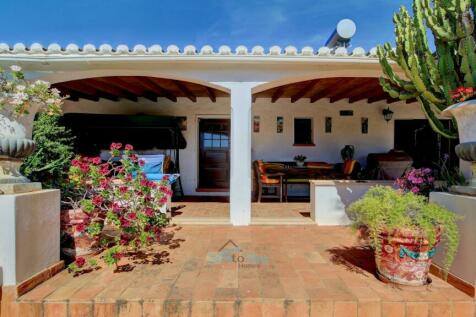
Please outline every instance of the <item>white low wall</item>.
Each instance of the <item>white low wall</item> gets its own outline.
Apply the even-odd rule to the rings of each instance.
[[[359,199],[367,192],[370,187],[377,185],[390,186],[394,186],[394,181],[364,181],[342,180],[310,180],[311,200],[311,218],[319,225],[348,225],[351,223],[347,211],[349,206],[354,202]]]
[[[56,263],[60,260],[60,190],[43,190],[35,192],[12,195],[0,195],[0,285],[7,286],[13,286],[29,278]]]
[[[476,288],[476,197],[467,196],[448,193],[436,192],[430,193],[430,201],[437,203],[447,208],[456,214],[465,217],[458,224],[460,235],[460,242],[456,256],[450,271],[450,273]],[[444,255],[444,244],[440,244],[438,248],[433,262],[439,266],[442,266]]]

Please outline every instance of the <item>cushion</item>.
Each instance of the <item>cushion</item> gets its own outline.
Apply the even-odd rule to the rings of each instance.
[[[333,169],[335,165],[327,163],[323,162],[305,162],[305,166],[309,168],[324,169]]]
[[[263,184],[278,184],[280,183],[280,179],[270,178],[264,174],[266,174],[266,167],[265,163],[261,160],[257,160],[257,166],[259,171],[260,179]]]
[[[280,182],[280,180],[279,179],[271,178],[264,176],[266,177],[262,177],[262,183],[265,184],[279,184]]]
[[[342,171],[344,175],[351,175],[353,171],[355,165],[357,161],[355,160],[351,160],[349,159],[344,162]]]
[[[162,181],[164,177],[164,176],[168,176],[169,179],[168,180],[169,184],[173,184],[179,177],[181,175],[177,174],[170,174],[154,173],[146,174],[146,178],[151,181]]]
[[[144,161],[145,163],[142,167],[141,165],[141,170],[146,174],[162,174],[163,172],[163,165],[165,156],[161,154],[159,155],[143,155],[139,156],[139,159]]]
[[[287,180],[287,183],[300,183],[298,184],[305,183],[309,183],[310,181],[310,180],[308,177],[307,179],[305,178],[301,179],[297,178],[292,178]]]

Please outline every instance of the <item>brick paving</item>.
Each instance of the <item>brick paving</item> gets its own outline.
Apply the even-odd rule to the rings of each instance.
[[[380,282],[374,275],[374,266],[371,252],[358,244],[356,235],[347,227],[291,226],[253,226],[243,227],[221,226],[177,226],[166,229],[162,244],[151,250],[149,259],[156,264],[143,264],[137,263],[148,259],[142,258],[129,262],[131,270],[127,272],[114,273],[112,267],[75,277],[65,271],[60,273],[23,296],[6,311],[1,312],[9,317],[90,316],[271,316],[436,316],[475,317],[475,300],[435,277],[428,287],[398,287]]]

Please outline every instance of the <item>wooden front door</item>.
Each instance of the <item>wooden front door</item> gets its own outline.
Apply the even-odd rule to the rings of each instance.
[[[230,119],[199,119],[199,189],[221,189],[225,190],[229,188],[230,170]]]

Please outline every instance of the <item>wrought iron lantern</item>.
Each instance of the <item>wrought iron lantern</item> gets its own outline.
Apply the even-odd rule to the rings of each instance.
[[[388,121],[392,120],[392,118],[394,113],[388,106],[386,109],[383,109],[382,113],[385,120],[385,121],[390,122]]]

